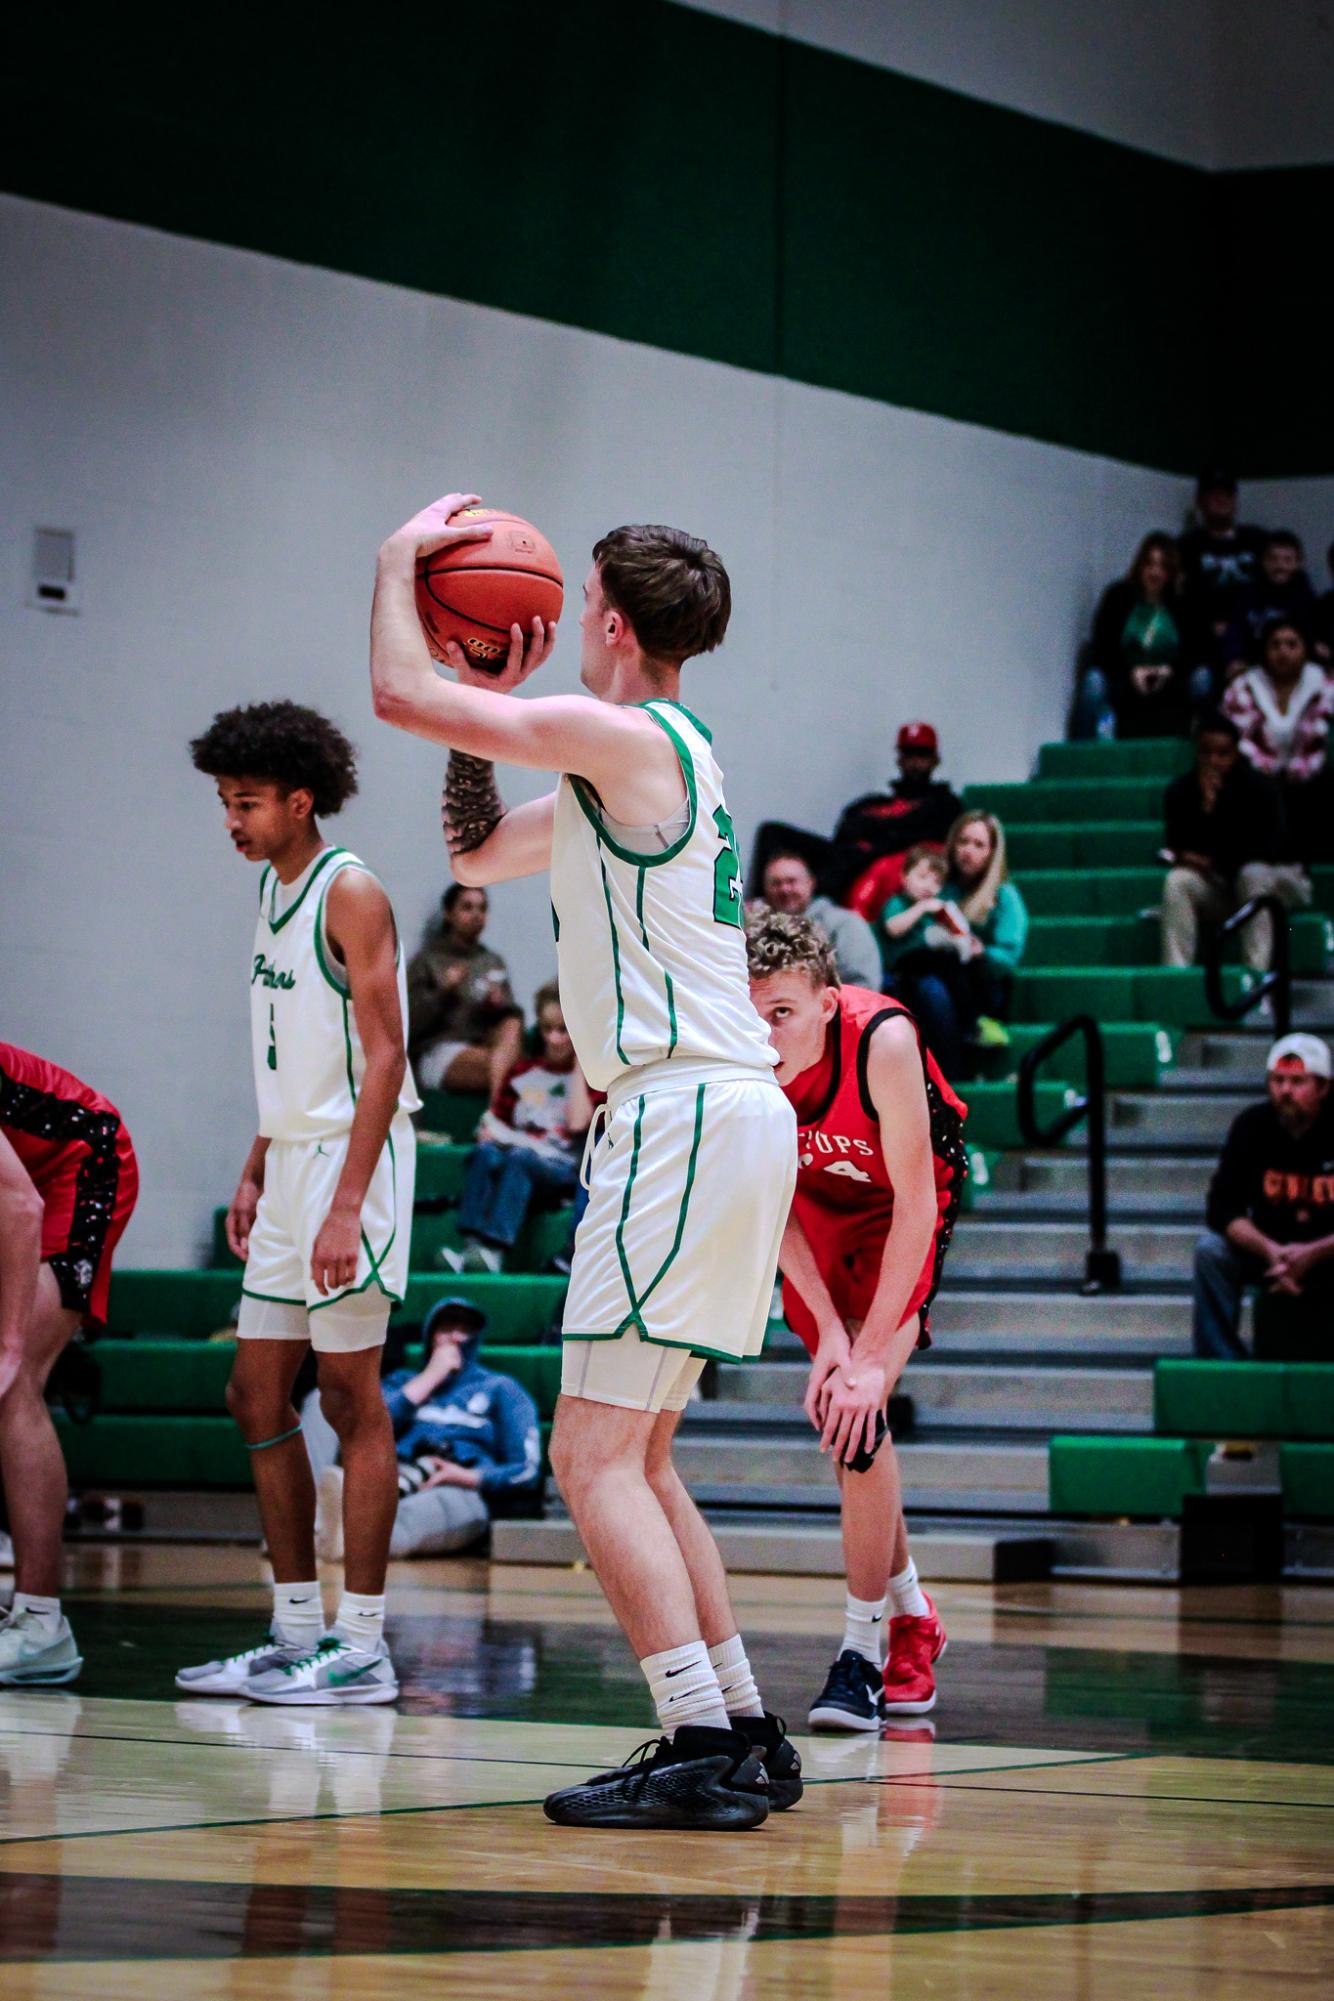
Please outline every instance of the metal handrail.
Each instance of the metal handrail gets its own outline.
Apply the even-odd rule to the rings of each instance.
[[[1089,1246],[1085,1260],[1085,1279],[1080,1289],[1086,1296],[1120,1289],[1122,1279],[1121,1258],[1107,1243],[1105,1056],[1101,1026],[1090,1015],[1077,1015],[1054,1027],[1021,1058],[1018,1074],[1017,1107],[1020,1126],[1026,1145],[1053,1146],[1082,1123],[1087,1123],[1086,1150],[1088,1194]],[[1084,1041],[1086,1082],[1085,1093],[1067,1107],[1045,1131],[1038,1122],[1035,1097],[1037,1073],[1048,1057],[1077,1035]]]
[[[1271,891],[1251,897],[1213,930],[1206,947],[1204,969],[1206,998],[1213,1013],[1225,1021],[1240,1022],[1272,994],[1273,1000],[1273,1024],[1278,1037],[1288,1034],[1291,1024],[1291,967],[1289,913],[1280,899]],[[1273,943],[1271,968],[1235,1002],[1229,1002],[1222,989],[1223,955],[1228,940],[1263,912],[1270,915]]]

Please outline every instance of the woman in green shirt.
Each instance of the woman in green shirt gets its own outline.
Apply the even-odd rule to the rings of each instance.
[[[1029,919],[1021,894],[1008,878],[1003,828],[993,815],[972,811],[961,816],[952,827],[946,848],[947,877],[934,908],[911,917],[908,900],[898,896],[885,909],[881,926],[891,991],[911,1008],[941,1069],[950,1080],[967,1074],[970,1045],[1003,1043],[1007,1039],[1001,1022],[1009,1012],[1014,976],[1024,953]]]

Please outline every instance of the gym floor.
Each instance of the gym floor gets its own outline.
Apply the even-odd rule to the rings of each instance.
[[[583,1833],[551,1827],[540,1813],[544,1793],[623,1757],[653,1732],[646,1692],[588,1573],[421,1562],[391,1571],[391,1638],[406,1692],[399,1708],[303,1712],[176,1696],[174,1668],[254,1641],[269,1606],[260,1558],[240,1548],[103,1546],[72,1553],[69,1610],[87,1665],[72,1689],[0,1693],[0,1989],[9,2001],[415,1995],[697,2001],[888,1997],[1243,1997],[1329,1991],[1334,1984],[1334,1595],[1315,1589],[1248,1587],[1179,1592],[1102,1585],[942,1586],[936,1594],[951,1635],[936,1714],[877,1740],[800,1739],[810,1784],[802,1804],[749,1835]],[[837,1580],[739,1578],[738,1607],[766,1700],[800,1725],[842,1630]]]

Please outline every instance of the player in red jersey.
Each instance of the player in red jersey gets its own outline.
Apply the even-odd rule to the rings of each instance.
[[[11,1045],[0,1043],[0,1463],[16,1556],[16,1588],[10,1612],[0,1625],[0,1685],[47,1685],[72,1681],[83,1665],[60,1604],[61,1532],[69,1492],[63,1458],[43,1394],[52,1366],[80,1323],[99,1324],[105,1317],[112,1253],[135,1205],[139,1173],[130,1137],[114,1105],[66,1070]]]
[[[798,1115],[799,1176],[780,1255],[786,1316],[813,1357],[805,1407],[838,1471],[848,1592],[843,1645],[809,1717],[813,1728],[875,1730],[883,1716],[924,1714],[936,1701],[933,1667],[946,1645],[943,1625],[919,1583],[909,1550],[896,1453],[883,1423],[887,1401],[915,1347],[929,1343],[928,1319],[966,1172],[962,1127],[966,1112],[926,1051],[911,1014],[876,991],[839,985],[831,945],[811,921],[762,911],[747,925],[752,998],[780,1055],[778,1079]],[[888,1661],[880,1672],[881,1627],[890,1606]]]

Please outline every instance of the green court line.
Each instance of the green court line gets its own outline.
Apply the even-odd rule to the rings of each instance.
[[[251,1827],[298,1826],[310,1823],[354,1819],[368,1820],[422,1814],[519,1807],[542,1806],[542,1797],[528,1799],[475,1801],[378,1808],[293,1815],[273,1813],[229,1820],[210,1820],[79,1831],[67,1829],[48,1834],[0,1836],[0,1847],[115,1838],[128,1839],[165,1832],[194,1831],[209,1832]],[[4,1885],[5,1872],[0,1871],[0,1888]]]

